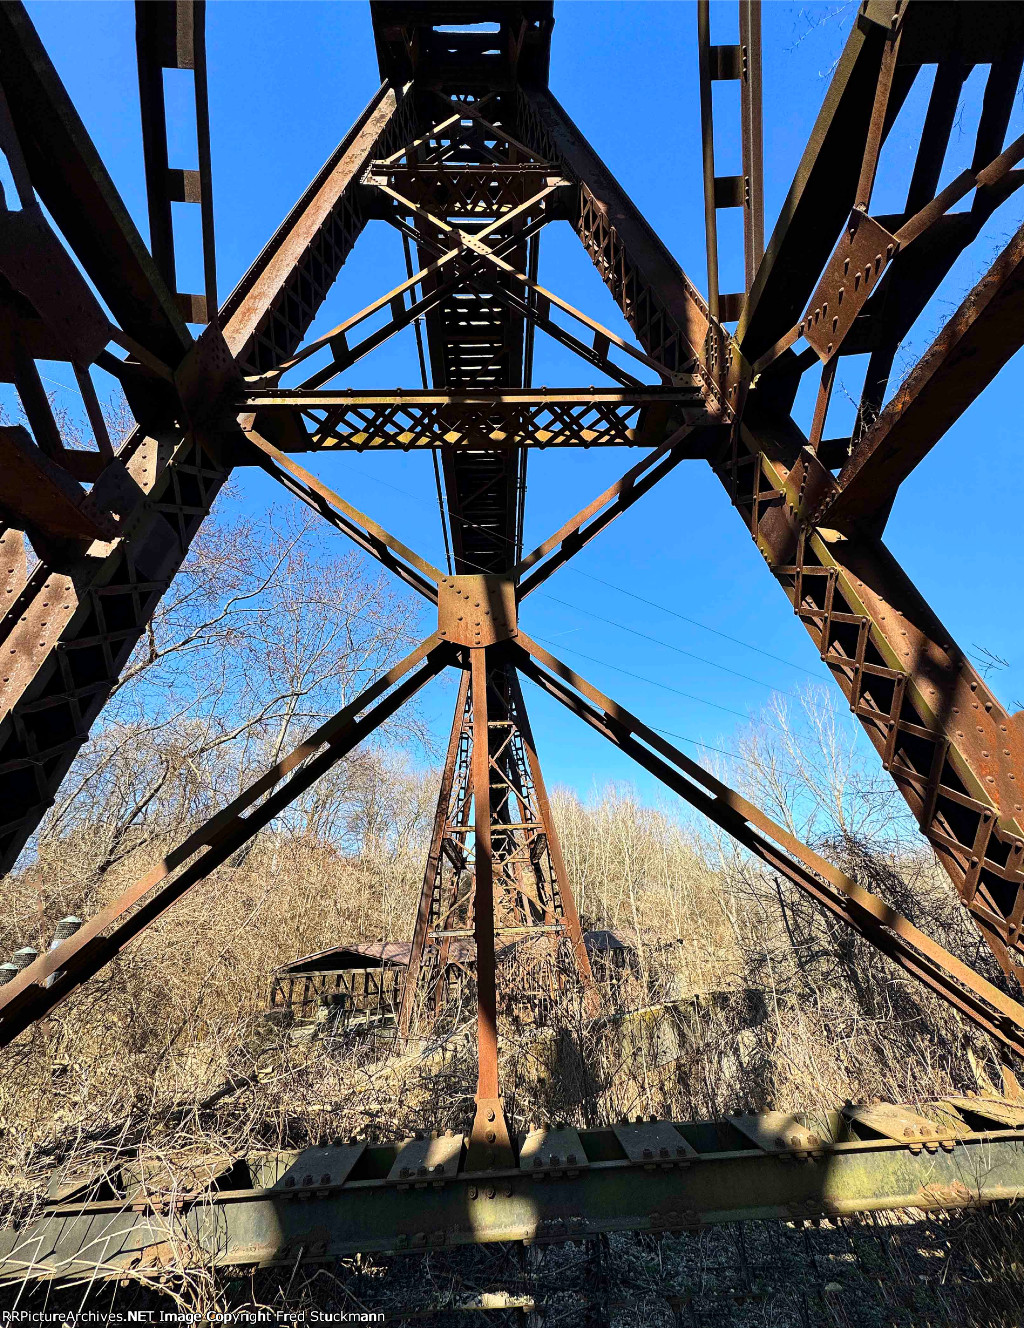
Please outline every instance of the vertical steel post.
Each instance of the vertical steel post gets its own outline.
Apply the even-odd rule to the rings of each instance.
[[[744,177],[744,224],[745,288],[750,291],[764,251],[763,152],[761,34],[761,0],[739,0],[739,36],[741,51],[741,113],[742,165]]]
[[[563,922],[571,944],[575,962],[585,989],[588,1008],[595,1014],[601,1003],[591,968],[573,895],[538,758],[532,728],[526,708],[518,672],[512,665],[507,670],[517,723],[526,752],[533,782],[537,809],[544,828],[559,897],[561,901]]]
[[[703,172],[709,308],[712,318],[719,319],[719,293],[717,221],[715,194],[715,172],[710,29],[710,0],[698,0],[699,93],[700,97]]]
[[[409,962],[404,984],[398,1023],[400,1037],[404,1039],[408,1037],[432,910],[442,851],[442,844],[449,816],[456,761],[463,730],[469,689],[469,671],[463,670],[457,696],[455,711],[441,781],[430,845],[415,923]]]
[[[499,1093],[498,1067],[493,876],[490,803],[491,765],[488,716],[488,647],[475,647],[470,649],[473,726],[472,780],[474,803],[475,904],[474,925],[478,1003],[478,1077],[476,1099],[477,1108],[467,1156],[467,1168],[475,1171],[511,1165],[514,1160]]]
[[[144,159],[147,189],[151,251],[158,268],[188,322],[205,323],[216,319],[218,310],[212,193],[212,174],[205,44],[205,0],[136,0],[136,38]],[[165,68],[193,71],[198,168],[170,167],[163,77]],[[203,251],[204,291],[202,295],[178,292],[172,208],[174,202],[198,203],[200,207]]]
[[[709,310],[715,319],[728,322],[739,318],[746,294],[751,288],[764,251],[761,25],[760,0],[739,0],[739,45],[712,45],[709,0],[698,0],[698,49]],[[717,81],[739,81],[742,174],[738,176],[716,176],[713,115],[713,84]],[[743,213],[744,255],[744,292],[725,294],[720,293],[717,223],[717,211],[722,208],[741,208]]]

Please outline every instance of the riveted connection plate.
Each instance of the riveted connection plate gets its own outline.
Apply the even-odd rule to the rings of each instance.
[[[766,1152],[810,1151],[832,1142],[826,1133],[808,1125],[806,1118],[802,1115],[775,1111],[756,1115],[738,1115],[728,1117],[729,1122],[759,1148]]]
[[[481,574],[442,577],[438,589],[439,635],[444,639],[463,646],[475,647],[491,645],[517,636],[517,623],[515,585],[509,577]]]
[[[582,1141],[577,1131],[569,1127],[532,1129],[521,1142],[519,1164],[521,1170],[528,1171],[568,1170],[573,1175],[581,1168],[589,1165]]]
[[[365,1151],[365,1141],[354,1144],[312,1147],[301,1151],[259,1155],[249,1161],[254,1187],[274,1190],[295,1188],[304,1189],[343,1184]]]
[[[830,360],[838,351],[859,313],[877,286],[882,274],[898,249],[899,243],[879,222],[864,213],[855,210],[843,235],[840,239],[799,326],[804,337],[824,362]]]
[[[613,1126],[614,1133],[631,1162],[647,1166],[687,1165],[696,1152],[686,1139],[668,1122],[650,1121],[639,1121],[635,1124],[625,1123]]]
[[[407,1140],[401,1148],[389,1173],[387,1180],[412,1183],[449,1179],[456,1175],[458,1171],[464,1135],[450,1132],[445,1135],[435,1135]]]

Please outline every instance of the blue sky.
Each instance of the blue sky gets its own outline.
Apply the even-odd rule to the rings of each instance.
[[[707,465],[685,463],[527,602],[523,626],[636,713],[667,731],[724,750],[776,689],[786,693],[828,674]],[[224,298],[377,88],[378,77],[367,4],[213,0],[208,6],[208,46],[219,281]],[[701,290],[706,287],[694,4],[641,0],[556,0],[550,86]],[[1010,663],[989,680],[1012,710],[1024,702],[1024,624],[1012,609],[1017,581],[1017,526],[1023,465],[1018,439],[1019,356],[902,487],[886,540],[961,646],[985,646]],[[134,8],[123,0],[47,0],[27,5],[53,60],[142,232],[146,216],[134,49]],[[855,3],[764,6],[766,211],[769,234],[857,9]],[[337,490],[429,557],[442,558],[429,457],[341,455],[310,463]],[[637,452],[606,451],[534,453],[528,478],[527,547],[541,538],[639,458]],[[653,794],[652,782],[616,751],[530,688],[527,693],[548,780],[587,790],[608,780],[629,780]],[[314,328],[331,326],[404,278],[398,234],[381,223],[366,230]],[[567,225],[548,227],[541,248],[541,281],[615,330],[626,332],[620,315]],[[900,363],[906,369],[1020,223],[1024,201],[1011,198],[943,286],[908,343]],[[397,337],[346,375],[345,384],[388,387],[418,383],[412,337]],[[594,382],[596,372],[540,336],[534,382],[571,385]],[[962,169],[973,145],[981,73],[974,72],[944,169],[942,184]],[[719,174],[738,172],[737,107],[724,86],[717,106]],[[899,180],[910,178],[898,133],[884,156],[873,212],[897,208]],[[285,497],[263,475],[247,471],[240,487],[242,505],[256,511]],[[723,290],[739,285],[740,245],[737,232],[721,228]],[[735,41],[735,5],[712,4],[712,40]],[[440,732],[448,727],[452,692],[441,690],[425,703]],[[182,288],[200,289],[198,254],[185,252]],[[903,116],[923,116],[928,82],[913,93]],[[1008,137],[1021,133],[1019,101]],[[830,427],[841,422],[841,388]]]

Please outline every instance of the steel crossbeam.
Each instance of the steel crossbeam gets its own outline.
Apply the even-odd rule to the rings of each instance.
[[[247,389],[237,403],[240,415],[253,420],[253,428],[272,435],[283,451],[379,450],[385,448],[408,450],[485,446],[489,448],[534,447],[656,446],[684,420],[703,416],[703,399],[698,389],[659,386],[633,389],[518,389],[495,392],[403,391],[305,391],[301,389]]]
[[[936,1212],[1018,1201],[1024,1196],[1024,1118],[1018,1105],[997,1099],[953,1098],[906,1107],[883,1104],[815,1117],[776,1112],[703,1121],[629,1123],[581,1131],[543,1126],[516,1140],[519,1162],[482,1172],[471,1168],[471,1155],[458,1134],[382,1144],[351,1140],[284,1154],[263,1154],[191,1168],[193,1180],[176,1178],[173,1156],[140,1186],[134,1169],[112,1166],[105,1175],[56,1177],[59,1196],[26,1227],[0,1232],[0,1285],[13,1287],[27,1278],[69,1281],[187,1270],[192,1267],[264,1267],[326,1264],[358,1253],[414,1253],[507,1240],[548,1246],[631,1229],[662,1236],[742,1221],[820,1221],[882,1211]]]
[[[592,1235],[626,1226],[668,1230],[745,1217],[955,1205],[1022,1195],[1020,1129],[992,1130],[973,1106],[914,1155],[861,1112],[835,1145],[799,1147],[819,1168],[794,1185],[763,1140],[780,1138],[778,1121],[678,1127],[678,1157],[651,1153],[662,1124],[586,1134],[554,1188],[525,1182],[523,1158],[548,1156],[508,1130],[499,1089],[496,935],[533,933],[549,950],[563,937],[591,998],[592,978],[518,678],[527,676],[1015,1056],[1024,1055],[1024,1008],[532,641],[518,624],[521,601],[685,459],[708,461],[1008,976],[1024,976],[1024,734],[925,604],[879,538],[899,485],[1020,345],[1022,231],[1016,234],[887,405],[884,399],[896,349],[954,262],[1023,179],[1024,139],[1003,146],[1024,55],[1024,6],[865,0],[773,235],[761,258],[759,9],[743,0],[739,47],[711,46],[706,5],[699,10],[711,309],[546,88],[551,3],[465,0],[458,13],[468,26],[498,16],[498,37],[449,32],[446,4],[374,0],[371,14],[384,85],[220,311],[216,311],[202,6],[140,5],[138,46],[152,239],[147,252],[19,4],[0,7],[0,137],[28,222],[4,210],[0,270],[21,296],[0,351],[0,374],[16,385],[30,427],[0,430],[7,600],[0,746],[1,848],[8,866],[33,832],[232,467],[256,464],[439,609],[436,633],[62,945],[0,989],[0,1043],[46,1014],[430,680],[451,665],[461,678],[399,1019],[408,1033],[423,975],[433,1014],[453,944],[473,937],[479,1012],[477,1110],[462,1169],[444,1164],[431,1211],[390,1175],[399,1158],[351,1145],[343,1174],[253,1173],[251,1190],[208,1193],[173,1210],[122,1196],[81,1208],[75,1222],[55,1209],[31,1234],[37,1276],[66,1275],[101,1233],[121,1269],[168,1215],[216,1261],[261,1263],[447,1243]],[[455,563],[447,575],[295,462],[290,452],[348,450],[434,450]],[[528,555],[522,548],[527,451],[543,446],[644,446],[647,455]],[[42,393],[34,360],[58,352],[72,365],[90,418],[100,415],[87,370],[98,363],[120,379],[140,426],[116,454],[96,423],[97,451],[72,460]],[[407,252],[406,279],[321,337],[306,334],[359,233],[373,219],[398,228]],[[574,228],[636,337],[620,337],[537,282],[539,236],[558,219]],[[919,72],[937,67],[902,213],[871,213],[880,155]],[[169,205],[180,196],[203,206],[209,328],[194,341],[176,296]],[[379,391],[324,386],[404,327],[419,337],[422,387]],[[160,79],[167,64],[194,68],[201,144],[199,172],[170,170]],[[715,176],[710,87],[722,78],[741,82],[744,177]],[[971,167],[940,190],[941,168],[966,73],[989,65]],[[533,387],[536,333],[549,335],[618,386]],[[718,297],[716,213],[721,206],[744,207],[746,294]],[[870,353],[857,424],[848,439],[828,438],[827,420],[839,357]],[[62,260],[81,298],[69,313],[28,257]],[[806,437],[790,413],[801,375],[820,367],[817,409]],[[71,264],[37,197],[103,300],[112,324]],[[6,1276],[23,1250],[18,1233],[0,1245]],[[276,1191],[292,1177],[302,1214]],[[310,1244],[310,1213],[330,1232]],[[26,536],[41,560],[29,571]]]

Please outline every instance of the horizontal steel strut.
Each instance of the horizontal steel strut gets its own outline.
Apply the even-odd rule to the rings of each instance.
[[[1024,1112],[1020,1105],[993,1098],[952,1098],[911,1106],[853,1105],[818,1119],[781,1112],[682,1122],[643,1120],[579,1131],[559,1123],[518,1136],[512,1164],[488,1171],[469,1171],[465,1138],[458,1134],[426,1134],[397,1143],[340,1142],[296,1152],[260,1154],[230,1162],[189,1160],[179,1172],[172,1156],[141,1174],[133,1163],[97,1175],[54,1175],[51,1202],[38,1219],[21,1229],[0,1231],[0,1285],[33,1279],[103,1278],[150,1270],[182,1271],[191,1267],[316,1264],[359,1253],[415,1252],[503,1241],[556,1244],[623,1230],[663,1233],[699,1231],[704,1226],[742,1221],[839,1219],[884,1210],[953,1210],[1024,1199]]]

